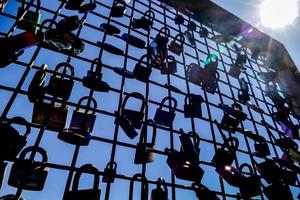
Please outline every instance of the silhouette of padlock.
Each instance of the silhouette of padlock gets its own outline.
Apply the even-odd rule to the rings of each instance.
[[[28,98],[30,102],[34,103],[38,101],[42,96],[44,91],[44,86],[46,75],[47,65],[43,64],[38,70],[35,74],[28,88]]]
[[[202,118],[202,110],[201,105],[204,101],[203,97],[200,95],[192,94],[185,96],[184,114],[185,118]]]
[[[65,8],[69,10],[77,10],[82,13],[85,12],[89,12],[95,9],[96,7],[96,5],[95,0],[89,0],[89,3],[84,3],[84,0],[68,0],[66,3]]]
[[[160,105],[155,114],[154,119],[155,123],[163,126],[170,127],[172,126],[174,119],[176,114],[175,113],[177,106],[177,102],[175,98],[171,97],[165,97],[160,104]],[[163,109],[164,104],[168,101],[173,102],[174,105],[172,106],[171,104],[169,107],[169,111]]]
[[[18,10],[17,16],[19,17],[23,16],[22,20],[18,22],[17,27],[20,29],[28,31],[28,30],[34,32],[32,33],[36,33],[38,29],[38,26],[40,22],[41,16],[40,11],[40,7],[41,5],[40,0],[36,0],[36,7],[35,11],[34,11],[27,9],[26,11],[26,3],[32,4],[34,1],[32,2],[25,0],[23,1],[21,6]],[[24,13],[25,11],[25,15]]]
[[[113,17],[119,18],[124,16],[126,11],[126,2],[123,0],[114,0],[111,10],[110,16],[111,15]]]
[[[166,61],[161,67],[161,74],[175,74],[177,71],[177,63],[174,56],[169,55],[168,57],[167,55],[167,59]]]
[[[140,174],[135,174],[132,178],[130,182],[129,196],[129,200],[133,200],[133,194],[135,190],[134,189],[134,182],[137,181],[141,181],[141,194],[139,199],[147,200],[148,198],[148,181],[146,177],[144,175]]]
[[[180,33],[181,34],[176,35],[173,41],[172,40],[169,46],[169,51],[170,51],[175,54],[179,56],[181,53],[182,55],[183,50],[183,46],[185,41],[185,39],[184,35]]]
[[[240,89],[238,92],[238,98],[241,103],[244,104],[250,100],[249,92],[249,88],[247,84],[247,83],[244,78],[240,78],[242,79],[239,79]]]
[[[258,175],[254,174],[253,170],[249,164],[245,163],[241,165],[240,165],[239,169],[243,174],[247,174],[250,176],[245,177],[240,186],[239,186],[241,197],[247,199],[252,197],[257,196],[261,194],[260,181],[260,177],[259,179]],[[249,173],[244,172],[243,170],[246,166],[247,167],[249,171]]]
[[[199,145],[200,147],[200,138],[198,134],[194,132],[190,132],[187,134],[186,135],[182,129],[180,129],[180,133],[181,133],[180,137],[181,147],[181,152],[183,152],[186,156],[186,158],[194,163],[198,163],[199,165],[200,161],[199,158],[200,150]],[[190,139],[193,138],[193,141]]]
[[[117,163],[113,161],[114,162],[110,162],[106,165],[106,169],[105,167],[103,177],[102,181],[106,183],[113,183],[115,179],[116,175]]]
[[[193,83],[199,85],[201,84],[202,80],[201,75],[202,77],[203,71],[204,69],[199,65],[194,63],[190,63],[192,64],[188,65],[188,71],[187,69],[188,76],[188,80]]]
[[[218,62],[218,58],[216,55],[212,54],[208,56],[205,62],[204,70],[202,71],[201,72],[201,76],[200,74],[202,85],[202,89],[210,93],[214,94],[218,85],[218,81],[220,76],[218,72],[217,73]]]
[[[156,188],[151,191],[151,196],[150,200],[168,200],[168,189],[166,185],[165,180],[161,177],[157,180],[157,184]]]
[[[155,17],[155,13],[153,11],[149,10],[145,12],[143,16],[139,19],[134,18],[132,22],[132,25],[133,29],[143,29],[147,31],[151,31],[149,30],[151,29],[153,25],[153,21]]]
[[[133,71],[134,75],[136,79],[146,83],[149,81],[149,78],[152,72],[153,58],[148,56],[149,55],[145,55],[143,56],[142,56],[136,65]],[[145,59],[149,59],[149,61],[147,60],[146,62],[150,62],[145,64],[144,64],[143,60]]]

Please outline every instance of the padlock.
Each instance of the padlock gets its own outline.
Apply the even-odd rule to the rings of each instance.
[[[135,92],[132,93],[127,95],[126,95],[123,101],[121,111],[121,115],[125,116],[130,122],[134,128],[139,129],[142,127],[142,124],[144,116],[145,102],[144,96],[142,94]],[[129,98],[135,98],[141,101],[141,105],[139,110],[135,110],[127,109],[126,106],[127,103]]]
[[[233,132],[236,130],[241,121],[243,121],[247,119],[247,114],[246,114],[242,111],[242,107],[240,104],[236,103],[235,103],[230,106],[222,104],[219,104],[220,108],[224,111],[224,115],[222,119],[221,124],[222,129]]]
[[[200,138],[198,134],[194,132],[190,132],[187,134],[186,135],[182,129],[180,129],[180,133],[181,151],[182,152],[186,155],[186,159],[192,161],[193,163],[197,163],[200,164],[199,156],[200,152],[200,147],[199,149],[200,143]],[[190,139],[193,138],[193,141]]]
[[[135,36],[125,33],[123,33],[121,39],[126,42],[127,42],[127,44],[131,45],[137,48],[144,49],[146,44],[147,43],[143,40]]]
[[[270,151],[268,145],[266,141],[255,141],[254,148],[255,148],[255,152],[254,153],[256,156],[265,157],[269,155],[270,155]]]
[[[71,64],[67,63],[59,63],[55,68],[55,70],[56,74],[53,74],[50,79],[48,86],[45,87],[46,93],[58,98],[62,98],[64,100],[68,100],[71,94],[74,83],[73,79],[74,73],[74,68]],[[70,71],[70,75],[67,74],[67,71]],[[60,70],[63,70],[61,74],[60,71]]]
[[[221,166],[216,168],[216,171],[219,175],[224,180],[230,185],[235,187],[239,187],[245,179],[245,176],[237,169],[233,166],[227,165],[223,166]]]
[[[285,102],[286,103],[284,98],[278,93],[278,88],[276,84],[277,83],[268,82],[267,84],[266,82],[265,92],[266,96],[270,98],[273,102],[277,108],[282,109],[280,108],[284,107]]]
[[[268,199],[273,200],[282,200],[280,199],[288,200],[292,200],[294,199],[290,189],[289,186],[283,183],[274,183],[263,189],[263,192]]]
[[[168,154],[167,163],[171,169],[174,175],[179,179],[196,182],[201,182],[204,172],[200,167],[198,163],[195,163],[187,159],[185,153],[181,152],[179,152],[176,150],[167,149],[164,151]]]
[[[141,183],[141,194],[139,199],[143,200],[147,200],[148,198],[148,181],[146,177],[144,175],[140,174],[135,174],[132,178],[130,182],[129,196],[129,200],[133,200],[133,196],[134,196],[133,194],[135,190],[134,189],[134,182],[136,181],[140,181]]]
[[[203,71],[204,69],[199,65],[195,63],[192,63],[186,67],[188,67],[187,74],[188,72],[188,80],[193,83],[197,85],[200,85],[202,81],[201,75],[202,77]]]
[[[113,17],[119,18],[125,16],[126,10],[126,2],[123,0],[114,0],[111,10],[110,16],[111,15]]]
[[[175,118],[176,114],[175,112],[177,107],[177,102],[175,98],[171,97],[165,97],[160,104],[159,108],[156,111],[154,119],[155,123],[163,126],[170,127],[171,127]],[[173,101],[173,106],[171,105],[168,106],[169,110],[169,111],[163,109],[164,104],[167,102],[168,100],[171,104]]]
[[[120,126],[128,137],[131,139],[134,139],[138,134],[137,132],[127,117],[124,116],[119,114],[120,113],[115,112],[115,122],[114,122],[115,124]]]
[[[195,46],[195,41],[194,37],[191,32],[187,31],[185,31],[184,34],[185,37],[192,46]]]
[[[44,125],[47,130],[58,132],[64,129],[66,121],[68,110],[68,109],[65,104],[58,105],[60,104],[54,103],[55,104],[43,102],[43,97],[41,100],[35,103],[34,104],[32,116],[32,122],[41,126]]]
[[[241,197],[245,199],[248,199],[252,197],[260,195],[262,191],[260,187],[260,179],[258,175],[254,174],[253,170],[249,164],[245,163],[244,163],[239,167],[240,173],[241,171],[244,175],[245,174],[250,176],[245,176],[243,180],[239,186]],[[243,170],[246,166],[247,167],[249,171],[249,173],[244,172]]]
[[[189,21],[189,23],[187,25],[187,30],[190,31],[196,31],[197,27],[196,23],[193,21]]]
[[[8,164],[6,161],[0,160],[0,190],[2,188],[3,180],[6,172],[6,168]]]
[[[245,54],[239,54],[241,53],[237,54],[236,60],[234,64],[232,64],[230,70],[228,74],[233,77],[235,78],[239,78],[240,74],[243,69],[243,71],[245,70],[244,66],[246,63],[247,59],[247,55]]]
[[[193,182],[192,187],[194,191],[195,191],[196,195],[199,200],[220,200],[216,195],[215,193],[211,191],[206,187],[204,185],[194,184]]]
[[[265,160],[265,161],[261,163],[256,163],[255,161],[255,167],[263,179],[264,178],[269,184],[272,183],[280,183],[282,180],[282,171],[280,167],[272,160]],[[273,175],[276,174],[276,176]]]
[[[97,5],[96,4],[95,0],[90,0],[89,3],[84,3],[84,0],[69,0],[66,2],[65,9],[72,10],[77,10],[82,13],[89,12],[95,9]]]
[[[204,101],[203,97],[200,95],[192,94],[190,94],[185,97],[184,114],[185,118],[197,118],[201,119],[202,117],[202,110],[201,105]]]
[[[214,94],[216,90],[218,83],[217,85],[220,76],[218,72],[217,73],[218,62],[218,58],[216,55],[212,54],[210,54],[207,58],[205,62],[204,70],[201,72],[201,76],[200,76],[202,84],[202,89],[210,93]]]
[[[226,139],[222,145],[221,148],[217,149],[214,156],[212,160],[212,163],[218,168],[225,166],[231,166],[234,160],[236,151],[237,151],[239,144],[239,140],[236,138],[234,137],[230,137]]]
[[[137,143],[137,144],[134,163],[137,164],[143,164],[147,163],[154,162],[155,158],[155,153],[152,151],[155,150],[155,146],[156,134],[157,130],[155,122],[152,120],[147,120],[147,121],[143,126],[140,135],[139,143]],[[147,129],[148,125],[151,125],[153,130],[152,133],[152,139],[150,143],[148,142],[147,141],[148,131]]]
[[[14,161],[20,152],[25,146],[27,142],[27,138],[31,131],[30,127],[28,123],[24,118],[20,117],[15,117],[13,118],[5,121],[1,121],[0,125],[0,129],[2,140],[1,138],[0,145],[0,160],[5,160]],[[12,126],[14,124],[18,124],[24,126],[26,129],[23,135],[20,134],[19,131]]]
[[[208,30],[206,28],[202,27],[203,28],[200,28],[199,34],[201,38],[207,38],[209,34]]]
[[[102,23],[100,26],[100,30],[104,32],[109,35],[117,35],[121,33],[121,30],[115,26],[111,24],[107,23]]]
[[[264,110],[257,106],[258,105],[253,104],[249,101],[247,102],[246,103],[247,107],[256,112],[262,114],[264,114]]]
[[[175,16],[174,22],[175,20],[175,24],[184,24],[184,17],[182,15],[178,14]]]
[[[36,0],[36,7],[35,11],[33,11],[25,8],[27,7],[26,3],[29,3],[30,7],[31,7],[34,1],[31,1],[23,0],[22,3],[21,7],[18,10],[18,11],[17,15],[19,18],[23,16],[22,20],[17,23],[17,27],[20,29],[28,31],[32,31],[33,33],[37,33],[38,29],[38,25],[40,24],[41,16],[40,11],[40,7],[41,5],[40,0]]]
[[[155,13],[153,11],[149,10],[145,12],[143,16],[139,19],[134,18],[132,21],[132,25],[133,29],[144,29],[146,31],[150,31],[153,25],[153,22],[155,17]]]
[[[98,42],[97,45],[102,49],[112,54],[117,55],[124,55],[124,51],[115,46],[114,45],[103,42]]]
[[[150,200],[168,200],[168,187],[166,185],[165,180],[161,177],[157,180],[157,184],[156,188],[151,191],[151,196]]]
[[[151,76],[153,63],[154,62],[152,57],[150,57],[146,54],[147,55],[142,56],[136,65],[133,71],[133,75],[134,74],[136,79],[143,82],[147,83],[149,80],[150,74]],[[144,59],[147,59],[146,63],[143,62]]]
[[[183,51],[183,47],[185,40],[185,39],[184,35],[180,33],[181,34],[176,35],[173,41],[172,40],[169,46],[169,51],[170,51],[175,54],[179,56],[180,55],[181,55]]]
[[[30,102],[34,103],[38,101],[42,96],[44,91],[44,86],[46,75],[47,65],[43,64],[40,69],[36,72],[28,88],[28,98]]]
[[[1,1],[0,2],[0,12],[3,12],[5,7],[6,7],[6,6],[8,2],[8,0],[3,0]]]
[[[101,191],[99,188],[99,171],[93,165],[89,164],[84,164],[86,165],[81,166],[77,172],[76,173],[74,177],[72,188],[72,190],[66,192],[63,198],[63,200],[84,200],[82,199],[89,200],[100,200]],[[78,189],[79,185],[79,183],[82,173],[88,173],[93,175],[94,177],[93,189]]]
[[[78,16],[76,15],[72,16],[69,16],[64,18],[57,23],[56,28],[63,32],[70,32],[74,31],[79,28],[80,28],[80,27],[84,22],[84,20],[80,20]]]
[[[297,150],[298,148],[298,144],[290,138],[288,137],[284,137],[282,138],[276,139],[274,140],[274,144],[280,147],[283,151],[287,151],[289,149]],[[271,131],[270,133],[272,133]]]
[[[99,59],[95,59],[92,63],[91,68],[87,73],[88,74],[84,77],[83,78],[83,85],[89,89],[101,92],[109,92],[110,88],[109,84],[101,79],[103,74],[101,73],[102,69],[102,63]],[[95,67],[96,64],[96,69],[94,69]]]
[[[114,67],[113,70],[114,72],[126,78],[133,79],[135,78],[135,76],[134,72],[126,69],[122,67]]]
[[[23,198],[22,197],[18,197],[13,194],[8,194],[10,195],[7,195],[0,197],[0,200],[23,200]]]
[[[175,74],[177,71],[177,63],[174,56],[169,55],[168,57],[167,55],[167,59],[166,62],[162,65],[161,70],[161,74]]]
[[[105,170],[104,168],[104,170],[102,182],[109,183],[113,183],[115,179],[116,175],[117,163],[114,161],[107,163]]]
[[[238,92],[238,98],[241,103],[244,104],[250,100],[249,92],[249,88],[247,84],[247,83],[244,78],[240,78],[242,79],[239,79],[240,89]]]
[[[42,47],[50,49],[50,50],[59,51],[65,54],[70,55],[79,55],[84,50],[85,46],[85,45],[80,38],[71,32],[67,32],[58,28],[49,28],[42,34],[43,36],[42,44],[41,42]],[[41,26],[44,28],[46,23],[50,23],[53,21],[48,19],[47,19],[42,22]],[[54,22],[55,26],[57,26],[57,22]]]
[[[58,134],[58,138],[70,144],[87,146],[92,137],[91,133],[93,130],[94,125],[96,118],[95,110],[97,107],[97,103],[95,99],[91,97],[86,96],[81,98],[78,103],[76,109],[73,113],[69,128],[63,130]],[[93,108],[89,105],[83,110],[79,108],[82,106],[82,102],[86,100],[91,103],[93,103]]]
[[[48,159],[46,151],[40,147],[36,147],[32,146],[24,149],[20,154],[20,155],[19,159],[15,161],[11,168],[10,175],[8,181],[8,185],[18,188],[27,190],[38,191],[42,191],[44,187],[48,173],[48,168],[44,166],[47,163]],[[27,159],[25,159],[25,156],[29,154],[30,152],[34,152],[38,153],[42,156],[42,160],[41,162],[37,162],[33,160]]]

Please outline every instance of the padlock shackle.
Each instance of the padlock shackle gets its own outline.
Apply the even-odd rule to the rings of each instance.
[[[198,148],[199,150],[200,144],[200,139],[199,135],[195,132],[194,131],[190,131],[189,133],[188,131],[188,135],[193,138],[193,140],[194,146]],[[199,151],[198,153],[200,153]]]
[[[129,199],[129,200],[133,200],[134,184],[134,183],[136,180],[140,180],[142,184],[142,188],[141,193],[143,198],[141,199],[145,200],[148,199],[148,181],[146,177],[142,174],[135,174],[132,178],[130,182]]]
[[[103,64],[102,65],[102,61],[98,58],[97,58],[93,60],[91,66],[91,71],[95,71],[94,70],[96,71],[94,72],[101,73]],[[95,66],[96,64],[96,69],[94,68]]]
[[[157,180],[157,184],[156,189],[160,189],[159,188],[163,189],[167,197],[168,195],[168,188],[165,181],[162,177],[159,177]]]
[[[240,165],[239,168],[240,172],[244,173],[242,174],[247,174],[254,175],[254,173],[252,168],[248,163],[244,163]],[[249,172],[250,173],[248,173],[242,170],[245,168],[248,168]]]
[[[77,172],[75,174],[72,187],[72,191],[74,191],[78,190],[80,178],[81,178],[82,173],[88,173],[94,175],[94,180],[93,189],[98,189],[99,187],[99,181],[100,183],[99,177],[99,173],[98,169],[94,166],[90,164],[86,164],[82,166],[81,166]]]
[[[172,55],[168,55],[167,58],[167,62],[173,62],[177,63],[175,57]]]
[[[40,0],[33,0],[28,0],[29,6],[27,7],[28,9],[26,10],[30,10],[29,9],[33,4],[35,1],[36,1],[37,5],[36,3],[36,12],[38,12],[40,10],[41,4]],[[20,0],[22,1],[21,6],[21,8],[25,10],[26,4],[25,2],[27,2],[27,0]]]
[[[109,169],[116,169],[117,167],[117,163],[115,161],[111,161],[107,163],[106,168]]]
[[[143,15],[143,17],[146,17],[147,16],[149,21],[152,23],[153,23],[155,17],[155,13],[151,10],[147,10]]]
[[[178,41],[177,40],[181,42],[181,45],[184,45],[185,39],[184,35],[181,33],[180,33],[176,35],[174,39],[174,41]]]
[[[234,153],[236,152],[239,146],[239,140],[235,137],[229,137],[226,139],[225,140],[221,148],[224,150],[226,148],[227,148],[229,152]]]
[[[73,79],[74,73],[74,68],[70,63],[62,62],[64,63],[60,63],[55,67],[55,71],[58,72],[61,70],[59,69],[63,69],[63,72],[58,75],[55,74],[54,76],[61,76],[61,78],[62,78],[66,77],[68,69],[69,69],[71,74],[68,76],[71,76],[70,79]]]
[[[26,129],[24,134],[22,135],[25,137],[26,137],[30,134],[31,130],[31,128],[28,122],[22,117],[14,117],[11,119],[7,120],[9,125],[16,124],[22,125],[25,126]]]
[[[140,113],[142,113],[144,111],[145,107],[145,100],[144,96],[140,93],[136,92],[132,92],[132,93],[126,95],[123,101],[122,106],[122,110],[125,109],[127,102],[128,101],[130,97],[136,98],[142,101],[141,107],[140,109]]]
[[[165,106],[166,101],[169,100],[174,103],[173,107],[170,107],[171,105],[168,106],[171,112],[175,112],[177,107],[177,102],[175,98],[173,97],[172,97],[166,96],[168,97],[164,97],[160,104],[159,109],[162,110],[163,106],[164,104]]]
[[[164,34],[167,39],[170,35],[170,30],[166,27],[164,27],[160,29],[158,33],[158,35]]]
[[[76,107],[76,111],[79,111],[80,107],[81,105],[82,107],[82,102],[86,100],[89,101],[89,100],[93,103],[93,107],[92,108],[89,104],[89,107],[85,107],[85,108],[87,112],[91,110],[93,115],[94,114],[95,114],[96,111],[95,110],[97,107],[97,102],[93,97],[87,96],[82,97],[80,100],[79,100],[77,105]]]
[[[146,54],[142,56],[139,60],[137,64],[138,65],[142,66],[140,65],[142,64],[144,59],[147,58],[146,65],[147,63],[147,68],[152,68],[154,61],[153,57],[148,55],[149,54]],[[148,62],[150,59],[150,63]]]
[[[23,160],[24,160],[26,155],[30,152],[35,152],[39,153],[42,157],[42,161],[43,163],[47,163],[48,159],[48,157],[46,152],[43,148],[39,147],[31,146],[26,148],[20,153],[20,154],[19,158]]]
[[[124,0],[114,0],[113,5],[114,6],[116,6],[120,4],[124,7],[126,7],[127,4],[126,3]]]
[[[147,143],[147,137],[148,133],[147,129],[148,125],[151,125],[153,130],[152,133],[152,137],[151,144],[154,145],[156,140],[157,131],[157,127],[155,122],[151,119],[148,119],[144,124],[141,130],[140,134],[139,143]]]

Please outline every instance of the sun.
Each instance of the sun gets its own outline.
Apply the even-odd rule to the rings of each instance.
[[[276,29],[277,28],[282,28],[287,25],[291,24],[298,16],[299,9],[298,6],[298,0],[283,0],[285,1],[279,0],[264,0],[260,7],[260,12],[261,22],[264,26]]]

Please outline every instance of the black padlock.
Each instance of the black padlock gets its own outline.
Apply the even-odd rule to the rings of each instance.
[[[58,98],[62,98],[64,100],[68,100],[71,94],[74,83],[73,79],[74,75],[74,68],[71,64],[67,63],[59,63],[55,68],[55,70],[56,74],[52,75],[49,82],[48,86],[45,87],[46,93]],[[67,74],[67,71],[70,71],[70,75]],[[60,70],[63,70],[61,74],[60,71]]]
[[[207,38],[209,34],[208,30],[206,28],[202,27],[199,32],[200,37],[203,38]]]
[[[254,152],[255,155],[261,157],[265,157],[269,155],[270,155],[270,151],[268,145],[266,141],[255,141],[254,147],[256,152]]]
[[[76,15],[72,16],[69,16],[64,18],[57,23],[56,28],[62,32],[70,32],[74,31],[79,28],[80,28],[80,27],[84,22],[84,20],[80,20],[78,16]]]
[[[104,32],[109,35],[116,35],[120,34],[121,30],[115,26],[111,25],[113,24],[106,23],[104,23],[100,25],[100,30]]]
[[[92,137],[91,133],[93,130],[94,125],[96,118],[95,110],[97,107],[97,103],[95,99],[91,97],[85,96],[87,97],[82,97],[79,101],[75,111],[73,111],[73,113],[69,128],[62,131],[58,134],[58,138],[68,143],[76,145],[80,145],[87,146]],[[84,100],[90,101],[93,105],[93,107],[89,106],[83,110],[80,109]]]
[[[244,162],[241,166],[240,164],[239,170],[244,174],[246,174],[250,176],[246,176],[239,187],[240,191],[241,197],[245,199],[248,199],[252,197],[260,195],[262,191],[260,187],[260,179],[258,175],[254,174],[253,170],[249,164],[245,163]],[[246,166],[247,167],[249,171],[249,173],[244,172],[243,170]]]
[[[36,33],[38,29],[38,25],[39,25],[41,19],[40,8],[41,5],[40,0],[36,0],[36,6],[35,11],[29,10],[30,9],[25,9],[27,5],[25,4],[27,3],[31,4],[35,1],[29,1],[25,0],[21,2],[23,3],[22,4],[18,11],[17,15],[19,18],[23,16],[22,20],[17,23],[17,27],[20,29],[28,31],[28,30],[34,32],[32,33]]]
[[[33,147],[28,147],[23,150],[20,155],[19,159],[14,162],[11,169],[9,178],[8,183],[10,186],[22,189],[36,191],[42,191],[44,187],[48,173],[48,168],[44,166],[47,163],[48,159],[46,151],[40,147],[36,147],[32,146]],[[25,159],[25,156],[31,152],[35,152],[39,153],[42,157],[42,159],[41,163],[33,160]]]
[[[59,51],[65,54],[70,55],[79,55],[84,50],[85,46],[85,45],[80,38],[71,32],[67,32],[58,28],[52,28],[47,30],[41,35],[43,35],[43,39],[41,45],[45,48],[56,51]],[[42,22],[41,26],[45,27],[45,24],[53,21],[48,19]],[[57,25],[56,21],[54,24]]]
[[[204,101],[203,97],[200,95],[192,94],[190,94],[185,97],[184,114],[185,118],[202,118],[202,110],[201,105]]]
[[[288,185],[283,183],[274,183],[263,189],[263,191],[266,197],[271,200],[277,200],[281,199],[288,200],[292,200],[294,199],[290,189]]]
[[[28,88],[28,98],[30,102],[34,103],[38,101],[42,96],[44,91],[44,86],[46,75],[47,65],[43,64],[40,69],[36,72]]]
[[[180,129],[181,136],[180,134],[179,138],[180,136],[181,147],[181,151],[186,155],[186,159],[191,161],[194,163],[198,163],[199,165],[200,161],[199,158],[200,150],[199,145],[200,147],[200,138],[198,134],[194,132],[190,132],[187,134],[186,135],[182,129]],[[193,138],[193,141],[190,139]]]
[[[191,32],[187,31],[185,31],[184,34],[185,37],[192,46],[195,46],[195,39]]]
[[[235,156],[235,154],[237,150],[239,145],[239,141],[237,138],[233,137],[230,137],[226,139],[222,145],[221,148],[217,149],[214,156],[212,160],[212,163],[218,168],[225,166],[229,166],[233,163]]]
[[[202,78],[201,77],[203,73],[204,69],[199,65],[195,63],[192,63],[186,67],[188,67],[187,74],[188,72],[188,80],[193,83],[197,85],[200,85],[202,81]]]
[[[194,192],[195,190],[196,195],[199,200],[220,200],[216,195],[215,193],[211,191],[206,187],[203,185],[194,184],[192,185]]]
[[[143,16],[139,19],[134,18],[132,21],[132,25],[133,29],[143,29],[147,31],[150,31],[151,27],[152,29],[154,19],[155,17],[155,13],[153,11],[149,10],[145,12]]]
[[[134,92],[125,96],[124,100],[123,101],[121,111],[121,115],[125,116],[130,122],[134,128],[139,129],[142,127],[142,122],[144,117],[145,101],[144,97],[142,94],[135,92]],[[135,98],[141,101],[141,105],[139,110],[135,110],[127,109],[126,106],[127,103],[129,98]]]
[[[238,98],[241,103],[244,104],[250,100],[249,92],[249,88],[247,84],[247,83],[244,78],[240,78],[242,79],[239,79],[240,89],[238,92]]]
[[[168,154],[167,163],[171,169],[174,175],[179,179],[200,183],[204,173],[203,169],[201,169],[198,163],[195,163],[188,159],[186,157],[185,153],[176,151],[177,150],[165,149],[166,153]]]
[[[146,55],[142,56],[136,65],[133,71],[133,75],[134,74],[136,79],[146,83],[149,81],[149,78],[152,72],[153,58],[148,56],[149,55]],[[145,59],[147,59],[146,63],[142,61]]]
[[[146,177],[144,175],[140,174],[135,174],[132,178],[130,182],[129,196],[129,200],[133,200],[133,196],[134,196],[133,194],[135,190],[134,189],[134,182],[137,181],[141,181],[141,194],[139,199],[147,200],[148,198],[148,181]]]
[[[168,189],[166,185],[165,180],[161,177],[157,180],[157,184],[156,188],[151,191],[151,196],[150,200],[168,200]]]
[[[260,174],[262,178],[264,178],[267,182],[268,183],[280,183],[282,180],[282,171],[280,167],[272,160],[265,160],[265,161],[261,163],[256,163],[255,161],[255,167]],[[276,176],[273,175],[276,174]]]
[[[166,61],[161,67],[161,74],[175,74],[177,71],[177,63],[174,56],[169,55],[168,57],[167,55],[167,59]]]
[[[202,71],[200,76],[202,84],[202,89],[210,93],[214,94],[218,85],[218,83],[217,85],[220,76],[218,72],[217,73],[218,62],[218,58],[216,55],[212,54],[210,54],[207,58],[205,62],[204,70]]]
[[[245,177],[238,169],[233,166],[227,165],[223,166],[221,166],[216,168],[216,171],[219,175],[221,177],[230,185],[235,187],[239,187],[245,179]]]
[[[247,59],[247,55],[245,54],[239,54],[241,53],[237,54],[236,60],[234,64],[232,64],[230,70],[228,74],[235,78],[238,78],[239,77],[242,70],[246,70],[244,69],[244,65],[246,64]]]
[[[116,175],[117,163],[114,161],[107,163],[105,170],[104,168],[103,178],[102,181],[106,183],[113,183],[116,177]]]
[[[185,39],[184,35],[180,33],[181,34],[176,35],[173,41],[172,40],[169,46],[169,51],[170,51],[175,54],[178,55],[182,54],[183,50],[183,46],[185,41]]]
[[[134,139],[138,134],[137,132],[127,117],[119,114],[120,113],[115,112],[115,122],[114,122],[115,124],[120,126],[128,137],[131,139]]]
[[[156,134],[157,130],[155,122],[152,120],[147,120],[147,121],[142,128],[140,135],[139,143],[137,143],[137,144],[134,163],[137,164],[142,164],[147,163],[154,162],[155,158],[155,153],[152,151],[155,150],[155,146]],[[151,142],[147,142],[148,131],[147,129],[148,125],[151,125],[153,129],[152,134],[152,138]]]
[[[285,103],[286,103],[284,98],[278,93],[278,88],[276,84],[277,83],[272,82],[268,82],[267,84],[266,82],[265,92],[266,96],[270,98],[273,102],[277,108],[281,109],[282,106],[283,108]]]
[[[171,97],[165,97],[160,104],[159,108],[156,111],[154,118],[155,123],[163,126],[170,127],[171,127],[175,118],[176,114],[175,112],[177,107],[177,102],[175,98]],[[171,105],[168,106],[169,110],[169,111],[163,109],[164,104],[168,101],[171,103],[173,102],[173,106]]]
[[[184,17],[182,15],[178,14],[175,16],[174,22],[175,20],[175,24],[184,24]]]
[[[8,164],[6,161],[0,160],[0,190],[2,188],[3,180],[6,172],[6,168]]]
[[[95,0],[89,0],[89,3],[84,3],[84,0],[69,0],[66,2],[65,9],[72,10],[77,10],[82,13],[87,12],[89,12],[95,9],[97,5],[96,4]]]
[[[110,44],[103,42],[98,42],[97,45],[104,50],[112,54],[117,55],[124,55],[123,49],[122,51],[120,48],[119,48],[111,44]]]
[[[32,116],[32,122],[41,126],[45,124],[46,129],[49,130],[53,131],[58,132],[64,129],[68,112],[68,108],[66,105],[62,104],[55,103],[53,104],[44,102],[42,97],[38,102],[34,103],[33,111]]]
[[[99,171],[93,165],[89,164],[84,164],[86,165],[81,166],[77,172],[76,173],[74,177],[72,188],[72,190],[66,192],[63,198],[63,200],[84,200],[82,199],[89,200],[100,200],[101,191],[99,188]],[[91,189],[78,189],[79,185],[80,178],[82,174],[83,173],[88,173],[93,175],[94,177],[94,181],[93,188]]]
[[[27,138],[31,131],[30,127],[28,123],[24,118],[20,117],[15,117],[13,118],[5,121],[1,121],[0,124],[0,129],[2,140],[1,138],[0,145],[0,160],[5,160],[14,161],[20,152],[25,146],[27,142]],[[23,135],[20,134],[19,131],[12,126],[14,124],[18,124],[24,126],[25,126],[26,129]]]
[[[242,111],[242,107],[240,104],[236,103],[235,103],[230,106],[222,104],[219,104],[220,108],[224,111],[224,115],[221,122],[221,127],[225,130],[233,132],[236,130],[241,121],[243,121],[247,119],[247,114],[246,114]]]
[[[126,2],[123,0],[114,0],[111,10],[110,16],[111,15],[113,17],[119,18],[125,16],[126,10]]]
[[[135,76],[134,72],[121,67],[114,67],[113,70],[114,72],[126,78],[132,79],[136,77]]]
[[[125,33],[123,33],[121,39],[125,41],[130,45],[131,45],[137,48],[144,49],[146,44],[147,43],[143,40],[135,36]]]
[[[188,22],[187,27],[188,31],[196,31],[197,27],[196,23],[193,21],[189,21],[189,24]]]
[[[17,196],[13,194],[8,194],[10,195],[7,195],[0,197],[0,200],[23,200],[23,198],[21,197],[17,197]]]
[[[95,59],[92,63],[91,68],[87,73],[88,74],[84,77],[83,78],[83,85],[89,89],[101,92],[109,92],[110,88],[109,84],[101,79],[103,74],[101,73],[102,69],[102,63],[99,59]],[[95,67],[96,64],[96,69],[94,69]]]

